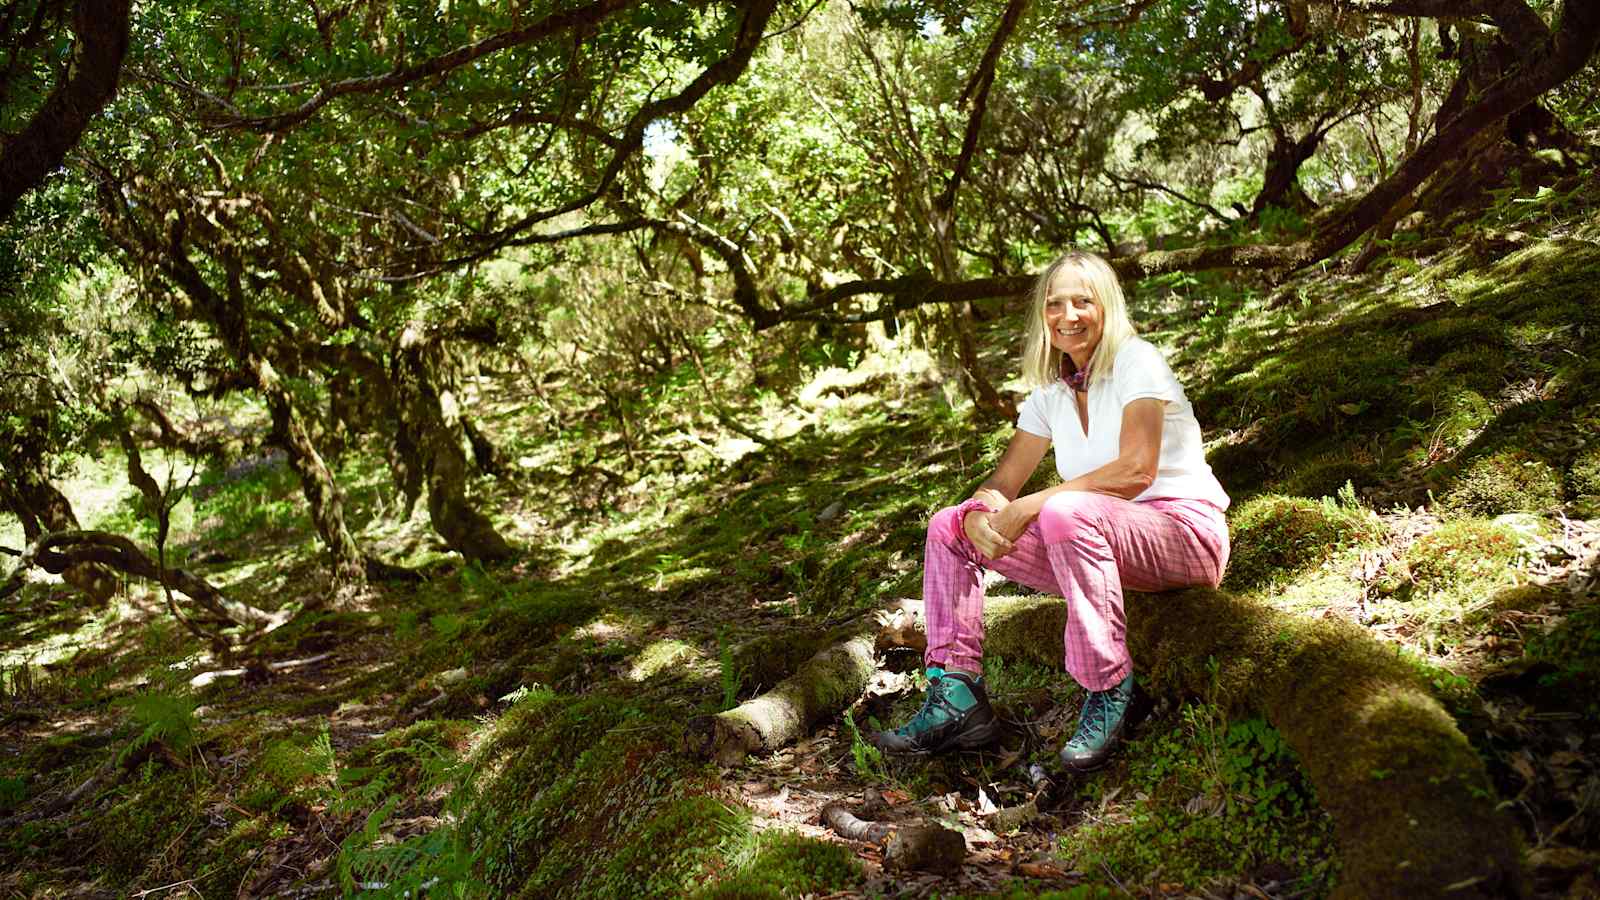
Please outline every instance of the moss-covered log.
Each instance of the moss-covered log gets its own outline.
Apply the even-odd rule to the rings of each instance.
[[[1297,752],[1335,825],[1344,865],[1338,896],[1522,897],[1529,893],[1511,823],[1496,810],[1495,796],[1481,761],[1449,715],[1431,695],[1416,668],[1354,624],[1336,620],[1309,620],[1207,588],[1152,595],[1128,594],[1129,642],[1137,667],[1157,690],[1203,695],[1228,709],[1262,713]],[[991,598],[985,609],[986,653],[1059,666],[1066,607],[1056,598]]]
[[[819,721],[839,712],[861,695],[875,670],[874,650],[875,628],[863,630],[817,652],[794,673],[767,692],[734,708],[713,716],[702,716],[690,721],[685,734],[689,751],[703,758],[713,758],[723,765],[734,765],[750,753],[772,751],[808,733]]]

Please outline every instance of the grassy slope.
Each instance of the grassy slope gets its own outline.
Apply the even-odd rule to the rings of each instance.
[[[854,369],[809,369],[806,389],[778,387],[741,408],[749,426],[781,437],[781,451],[715,435],[692,401],[701,384],[682,367],[649,385],[628,436],[600,411],[537,402],[516,378],[483,379],[479,403],[519,474],[486,487],[505,531],[531,548],[522,563],[488,572],[451,563],[416,519],[403,520],[376,460],[350,457],[342,473],[370,544],[433,574],[423,587],[379,586],[366,612],[307,615],[262,643],[260,661],[317,660],[190,689],[192,673],[213,669],[142,587],[105,610],[85,610],[58,585],[31,585],[0,618],[8,694],[0,699],[0,816],[35,811],[103,769],[109,773],[70,810],[9,829],[0,843],[7,892],[117,894],[187,881],[206,897],[324,886],[455,884],[528,895],[740,895],[929,887],[881,878],[874,857],[819,838],[808,818],[823,801],[876,785],[973,827],[978,784],[1002,803],[1022,798],[1009,755],[975,755],[924,767],[877,761],[842,723],[795,750],[724,773],[673,754],[684,718],[754,694],[812,651],[816,625],[916,590],[923,522],[985,472],[1005,437],[975,433],[923,357],[904,349],[871,352]],[[1449,235],[1398,234],[1393,252],[1363,277],[1314,272],[1270,290],[1211,277],[1139,285],[1140,318],[1188,383],[1223,481],[1236,496],[1231,589],[1303,614],[1352,617],[1425,666],[1483,754],[1525,830],[1542,892],[1564,893],[1600,842],[1593,805],[1599,616],[1593,596],[1534,582],[1568,573],[1597,540],[1581,520],[1600,516],[1600,323],[1592,287],[1600,270],[1600,185],[1594,179],[1534,197],[1512,197]],[[971,893],[1049,888],[1322,891],[1338,876],[1326,819],[1282,739],[1258,720],[1229,722],[1202,697],[1158,702],[1114,767],[1051,793],[1052,816],[978,847],[974,865],[942,888]],[[181,515],[178,553],[261,606],[297,601],[321,589],[312,534],[289,476],[269,465],[227,483]],[[1029,724],[1023,755],[1043,761],[1071,728],[1076,693],[1063,676],[995,659],[990,677],[1009,717]],[[898,718],[914,703],[914,676],[894,675],[852,717]],[[988,363],[1005,379],[1016,322],[990,323]],[[124,506],[107,505],[99,520],[131,532],[139,527]],[[731,391],[745,389],[732,346],[718,376]],[[630,453],[638,482],[615,478]]]

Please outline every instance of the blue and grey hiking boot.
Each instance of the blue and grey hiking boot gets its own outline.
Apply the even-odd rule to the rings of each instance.
[[[990,743],[996,736],[998,725],[981,678],[962,673],[930,669],[926,699],[920,711],[902,727],[874,734],[871,742],[881,750],[900,753],[939,753],[954,749],[973,749]]]
[[[1120,739],[1134,693],[1134,680],[1131,672],[1124,680],[1105,691],[1090,692],[1084,702],[1077,731],[1061,750],[1059,756],[1064,766],[1077,771],[1091,771],[1104,765]]]

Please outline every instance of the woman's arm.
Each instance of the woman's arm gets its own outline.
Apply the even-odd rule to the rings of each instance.
[[[1021,534],[1039,513],[1048,497],[1064,491],[1088,491],[1132,499],[1153,484],[1158,468],[1166,402],[1155,398],[1142,398],[1130,402],[1123,408],[1118,457],[1107,464],[1071,480],[1014,500],[989,519],[988,525],[1009,542]]]
[[[981,501],[991,509],[999,511],[1007,507],[1035,470],[1050,445],[1050,439],[1019,430],[1013,434],[994,472],[980,484],[972,498]],[[989,559],[997,559],[1011,551],[1013,535],[1008,539],[991,528],[991,521],[997,514],[974,509],[965,515],[961,524],[962,530],[980,552]]]

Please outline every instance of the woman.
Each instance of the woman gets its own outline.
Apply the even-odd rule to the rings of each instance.
[[[891,751],[935,752],[980,746],[993,738],[997,725],[982,682],[983,570],[987,567],[1031,588],[1064,596],[1069,609],[1064,641],[1066,669],[1087,692],[1076,733],[1059,753],[1067,767],[1084,771],[1103,765],[1119,739],[1133,691],[1133,667],[1126,645],[1123,588],[1148,591],[1219,582],[1230,550],[1223,512],[1230,502],[1204,459],[1199,427],[1185,394],[1158,350],[1135,335],[1117,277],[1104,258],[1070,251],[1044,270],[1035,286],[1024,355],[1024,378],[1034,389],[1021,408],[1016,430],[995,471],[966,502],[936,514],[928,530],[924,582],[928,645],[925,655],[929,684],[925,706],[906,725],[874,736],[878,746]],[[1024,496],[1017,495],[1053,442],[1061,484]]]

